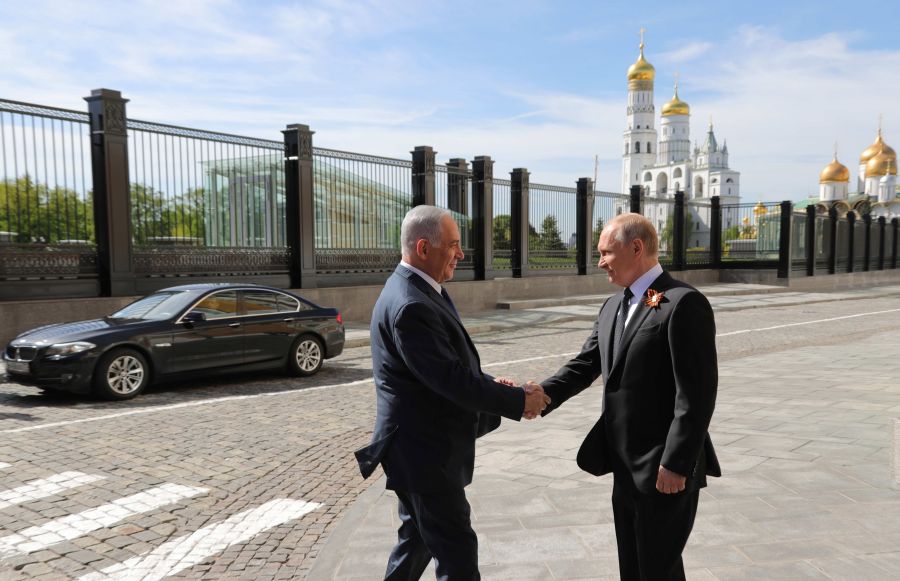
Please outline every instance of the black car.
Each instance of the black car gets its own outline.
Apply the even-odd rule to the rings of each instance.
[[[237,369],[284,368],[295,375],[306,376],[316,373],[326,359],[340,355],[344,345],[344,328],[339,310],[319,306],[284,290],[258,285],[217,284],[194,284],[167,288],[137,300],[119,311],[102,319],[45,326],[22,333],[10,342],[3,355],[8,379],[49,389],[85,393],[92,392],[109,399],[127,399],[138,395],[151,381],[184,374],[222,372]]]

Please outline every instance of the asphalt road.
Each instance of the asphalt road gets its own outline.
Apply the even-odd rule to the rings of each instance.
[[[8,383],[0,385],[0,579],[124,579],[122,572],[144,570],[146,579],[191,578],[302,579],[339,516],[368,485],[357,474],[351,451],[367,443],[375,414],[369,347],[349,349],[312,378],[293,379],[275,373],[242,375],[156,387],[130,403],[107,403],[74,396],[44,394],[35,388]],[[763,355],[799,346],[838,345],[900,327],[900,294],[859,300],[717,312],[718,347],[721,360]],[[590,322],[575,321],[475,336],[486,371],[522,379],[545,378],[578,349],[590,330]]]

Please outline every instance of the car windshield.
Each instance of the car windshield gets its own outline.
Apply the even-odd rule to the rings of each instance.
[[[196,299],[197,294],[187,291],[163,291],[141,298],[109,316],[113,318],[151,320],[162,320],[170,318],[178,313]]]

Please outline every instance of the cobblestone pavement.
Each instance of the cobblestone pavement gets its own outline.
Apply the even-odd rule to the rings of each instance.
[[[374,397],[369,350],[363,347],[349,349],[314,378],[294,379],[275,374],[254,374],[156,387],[138,399],[122,404],[99,402],[81,397],[43,394],[38,389],[9,383],[0,385],[0,576],[4,579],[295,579],[304,578],[344,512],[370,484],[359,478],[351,452],[368,441],[373,422]],[[900,296],[889,294],[874,298],[717,313],[722,361],[759,356],[811,345],[839,345],[900,328]],[[591,324],[586,320],[571,320],[544,327],[528,327],[476,336],[487,370],[519,377],[544,377],[580,346]],[[535,463],[533,477],[562,469],[560,465]],[[481,456],[479,466],[491,466],[491,456]],[[362,578],[378,578],[380,566]]]

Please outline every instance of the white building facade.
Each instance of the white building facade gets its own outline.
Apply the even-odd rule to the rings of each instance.
[[[633,186],[640,186],[645,197],[644,214],[653,221],[659,232],[663,231],[671,206],[676,191],[683,191],[691,212],[691,230],[688,234],[688,246],[704,247],[709,245],[709,233],[711,197],[719,196],[722,205],[740,203],[740,173],[730,169],[727,144],[718,145],[711,121],[703,145],[691,149],[689,104],[679,99],[677,82],[672,97],[661,109],[660,136],[657,132],[654,99],[655,68],[644,58],[644,44],[642,39],[639,58],[628,70],[627,128],[623,135],[623,158],[621,192],[627,194]]]

